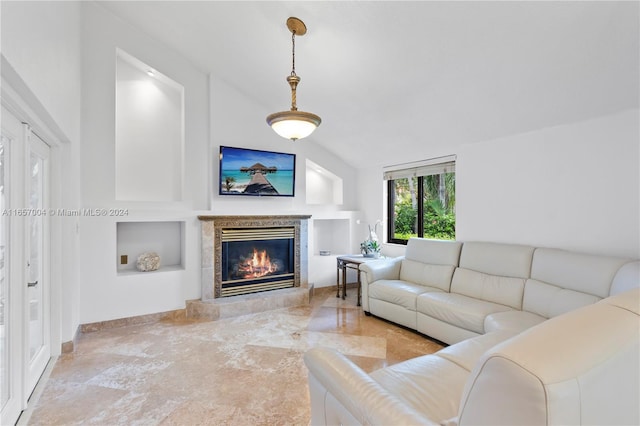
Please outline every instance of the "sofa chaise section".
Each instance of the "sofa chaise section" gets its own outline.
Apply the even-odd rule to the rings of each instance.
[[[595,425],[640,425],[640,411],[637,404],[640,399],[640,290],[636,288],[552,318],[492,348],[479,360],[470,376],[460,404],[459,424],[482,424],[503,425],[526,424],[566,425],[590,424]]]
[[[490,332],[450,346],[434,354],[422,356],[367,374],[336,350],[315,347],[306,353],[304,359],[309,371],[312,425],[358,424],[377,425],[401,424],[492,425],[538,424],[553,425],[593,424],[606,425],[640,424],[640,414],[637,403],[640,398],[640,289],[635,288],[553,318],[520,333],[504,330]]]
[[[458,413],[460,398],[474,366],[487,350],[514,335],[510,332],[500,331],[481,336],[446,348],[434,354],[419,357],[367,374],[347,358],[333,349],[315,348],[307,352],[304,357],[309,373],[309,384],[312,404],[311,413],[311,425],[364,424],[377,425],[395,425],[440,424],[437,420],[455,417]]]

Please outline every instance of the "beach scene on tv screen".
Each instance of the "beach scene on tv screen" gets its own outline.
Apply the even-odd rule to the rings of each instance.
[[[295,155],[291,154],[226,147],[221,147],[220,162],[220,194],[237,195],[259,195],[282,196],[293,196],[294,192]]]

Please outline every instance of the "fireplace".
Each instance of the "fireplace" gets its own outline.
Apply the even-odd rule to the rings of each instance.
[[[308,275],[308,250],[307,245],[309,216],[292,215],[290,216],[200,216],[202,237],[202,279],[202,301],[227,298],[253,294],[269,295],[272,290],[292,291],[297,295],[299,290],[309,290]]]
[[[295,227],[277,227],[275,228],[230,228],[221,230],[221,297],[292,287],[295,287]]]

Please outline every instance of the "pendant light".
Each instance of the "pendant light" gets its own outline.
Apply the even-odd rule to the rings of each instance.
[[[292,102],[290,111],[284,111],[271,114],[266,118],[267,122],[277,134],[283,137],[294,141],[309,136],[321,123],[321,118],[313,113],[298,111],[296,103],[296,90],[301,78],[295,74],[295,37],[305,35],[307,30],[304,22],[299,19],[294,17],[287,18],[287,26],[292,34],[292,70],[290,75],[286,78],[291,88],[291,92]]]

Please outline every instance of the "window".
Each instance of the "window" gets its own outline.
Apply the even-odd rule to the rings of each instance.
[[[420,237],[436,239],[455,240],[455,156],[449,156],[408,165],[385,168],[384,177],[387,181],[388,213],[387,236],[388,242],[406,244],[409,237]]]

